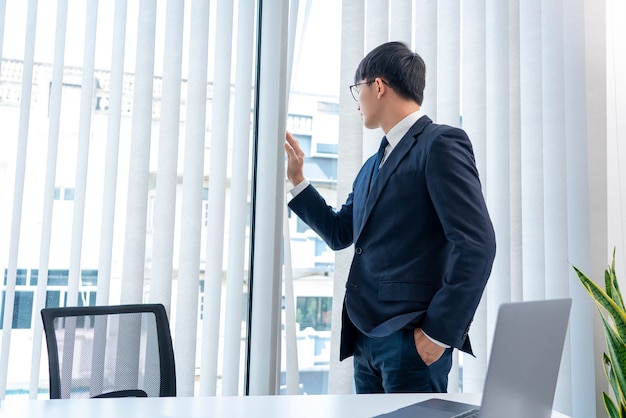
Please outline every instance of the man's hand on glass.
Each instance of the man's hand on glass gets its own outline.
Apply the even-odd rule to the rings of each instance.
[[[300,147],[298,142],[288,130],[285,135],[286,139],[284,146],[288,158],[287,171],[287,177],[294,187],[304,181],[303,168],[305,155]]]

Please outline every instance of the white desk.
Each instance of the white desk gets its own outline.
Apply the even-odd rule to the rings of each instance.
[[[386,394],[381,395],[330,395],[284,396],[220,397],[136,398],[68,400],[6,400],[0,402],[0,417],[23,418],[69,418],[78,417],[101,418],[134,417],[175,418],[217,417],[236,418],[266,417],[271,418],[335,418],[350,418],[369,417],[393,411],[399,408],[433,397],[432,394]],[[448,394],[441,396],[453,400],[475,404],[480,403],[480,394]],[[555,412],[552,418],[565,418],[565,415]]]

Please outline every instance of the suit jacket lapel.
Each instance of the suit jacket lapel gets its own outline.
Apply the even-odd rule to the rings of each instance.
[[[364,202],[358,202],[364,205],[362,215],[363,216],[359,216],[360,208],[355,200],[355,217],[354,222],[358,222],[355,235],[354,241],[357,240],[383,190],[387,187],[387,183],[390,177],[407,154],[417,142],[421,133],[428,124],[432,122],[427,116],[424,116],[415,123],[403,137],[385,161],[379,172],[377,177],[368,194],[369,182],[373,162],[368,165],[371,167],[364,167],[366,173],[369,173],[365,176],[368,181],[363,181],[359,183],[358,189],[360,193],[355,190],[355,196],[365,196]],[[374,161],[372,157],[369,161]]]

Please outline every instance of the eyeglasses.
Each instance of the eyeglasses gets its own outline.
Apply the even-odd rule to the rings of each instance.
[[[357,87],[364,84],[369,85],[376,81],[375,80],[375,79],[371,80],[353,84],[349,86],[351,94],[354,100],[358,102],[359,99],[360,89]],[[385,81],[385,80],[381,78],[382,83],[383,83],[388,86],[390,85]]]
[[[376,80],[368,80],[370,81],[366,81],[359,83],[354,84],[349,86],[351,94],[354,100],[358,102],[359,98],[360,90],[358,86],[365,84],[369,85],[375,81]]]

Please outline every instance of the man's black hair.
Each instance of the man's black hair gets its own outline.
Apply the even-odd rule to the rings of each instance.
[[[355,84],[362,80],[370,82],[379,77],[401,97],[413,100],[421,106],[423,99],[423,93],[425,85],[425,64],[421,57],[402,42],[388,42],[377,47],[367,54],[362,60],[356,70],[354,80]]]

